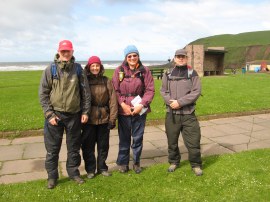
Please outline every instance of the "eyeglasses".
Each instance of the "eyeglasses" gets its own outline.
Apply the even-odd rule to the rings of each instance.
[[[179,59],[182,58],[183,58],[183,59],[187,57],[184,55],[176,55],[175,57]]]
[[[134,57],[135,58],[139,56],[136,54],[133,55],[128,55],[127,58],[131,58]]]

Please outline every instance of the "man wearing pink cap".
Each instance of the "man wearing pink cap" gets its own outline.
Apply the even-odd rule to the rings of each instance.
[[[47,153],[45,163],[45,167],[48,174],[48,188],[52,189],[56,186],[59,176],[58,169],[59,151],[60,153],[64,130],[66,134],[67,154],[66,170],[67,169],[68,176],[77,183],[81,184],[85,182],[80,176],[79,168],[81,161],[80,151],[81,141],[81,123],[86,123],[88,120],[88,114],[90,110],[90,96],[88,83],[84,72],[80,64],[76,63],[73,54],[74,53],[72,42],[68,40],[64,40],[59,43],[58,52],[55,57],[53,63],[44,70],[43,75],[41,79],[39,91],[40,102],[44,112],[45,117],[44,132],[44,140]]]

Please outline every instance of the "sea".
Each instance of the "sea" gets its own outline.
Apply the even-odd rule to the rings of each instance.
[[[50,61],[46,61],[44,62],[0,62],[0,71],[26,71],[43,70],[51,63]],[[122,62],[123,61],[103,61],[103,65],[105,69],[114,69],[119,66]],[[148,66],[162,65],[168,63],[168,61],[142,61],[143,65]],[[81,64],[83,68],[87,63],[87,61],[75,61]]]

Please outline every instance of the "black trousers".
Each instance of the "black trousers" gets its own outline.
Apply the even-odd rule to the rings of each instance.
[[[170,164],[174,164],[179,165],[181,158],[180,151],[178,145],[178,141],[181,132],[183,139],[184,143],[188,150],[189,160],[192,167],[196,167],[197,166],[201,167],[202,165],[201,155],[200,148],[200,142],[201,136],[200,127],[197,119],[194,113],[187,115],[179,115],[167,113],[166,115],[165,126],[168,143],[168,154],[169,152],[168,160]]]
[[[108,166],[106,164],[106,160],[108,156],[109,148],[109,138],[110,130],[107,128],[108,126],[107,122],[106,124],[95,125],[89,124],[84,124],[82,128],[83,129],[82,134],[83,139],[82,142],[82,153],[85,164],[85,169],[87,173],[95,173],[95,172],[97,168],[97,172],[106,171],[108,170]],[[95,147],[97,143],[97,159],[95,156]]]
[[[47,119],[45,120],[44,133],[44,139],[46,151],[47,151],[45,163],[45,167],[47,171],[49,179],[59,179],[58,167],[59,153],[61,148],[64,131],[66,132],[67,157],[66,167],[67,171],[69,177],[72,178],[80,175],[78,168],[81,162],[80,150],[81,140],[81,117],[80,113],[73,114],[67,113],[56,112],[56,114],[60,119],[58,125],[56,126],[50,124]]]

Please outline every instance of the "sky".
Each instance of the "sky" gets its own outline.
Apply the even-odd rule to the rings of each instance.
[[[132,44],[138,48],[141,60],[151,60],[166,61],[174,55],[175,50],[185,47],[189,43],[200,38],[222,34],[236,34],[245,32],[270,30],[270,1],[263,0],[184,0],[73,0],[0,0],[0,62],[52,61],[57,50],[59,41],[66,39],[73,41],[75,60],[86,60],[93,55],[97,55],[103,60],[124,60],[123,50],[126,46]]]

